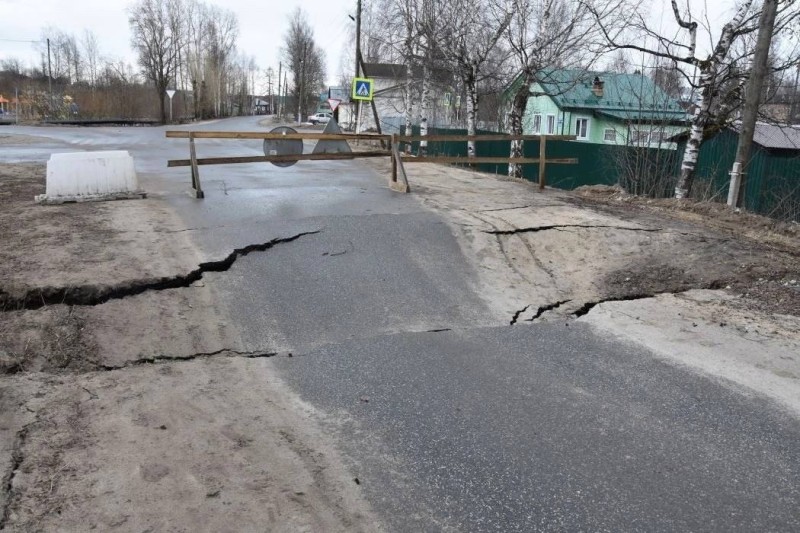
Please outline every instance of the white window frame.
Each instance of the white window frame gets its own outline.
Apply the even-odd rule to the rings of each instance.
[[[578,116],[574,118],[576,127],[575,130],[575,134],[578,140],[588,140],[590,136],[590,117]],[[580,133],[580,127],[579,122],[584,120],[586,125],[583,137]]]
[[[556,115],[552,114],[549,114],[545,117],[547,118],[546,125],[546,134],[551,135],[555,134],[556,122]]]
[[[605,142],[616,143],[617,137],[617,133],[616,129],[612,128],[605,128],[604,130],[604,134],[603,138]],[[613,138],[609,139],[609,132]]]
[[[537,134],[541,133],[542,117],[542,113],[533,113],[532,134]]]

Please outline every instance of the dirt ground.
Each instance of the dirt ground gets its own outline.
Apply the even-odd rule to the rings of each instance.
[[[32,198],[44,192],[45,166],[20,164],[0,166],[0,421],[0,529],[11,531],[347,531],[381,530],[334,449],[328,449],[314,422],[316,415],[263,368],[263,358],[287,356],[269,351],[240,351],[236,328],[217,313],[214,296],[202,279],[185,278],[203,262],[224,259],[204,257],[191,245],[187,229],[158,196],[142,200],[38,206]],[[165,281],[182,283],[174,289],[146,290],[123,299],[128,289]],[[58,296],[79,301],[76,306],[58,300]]]
[[[45,191],[43,165],[5,165],[0,168],[0,469],[0,529],[15,531],[247,531],[377,531],[381,528],[335,450],[328,447],[314,420],[318,416],[265,368],[264,358],[289,356],[271,351],[240,351],[236,327],[217,312],[212,288],[190,275],[202,262],[222,259],[204,257],[192,246],[189,231],[157,194],[142,200],[38,206],[32,197]],[[800,416],[800,241],[797,228],[711,206],[640,200],[603,187],[570,193],[551,189],[540,192],[530,184],[436,165],[408,164],[413,197],[448,221],[477,274],[475,290],[486,302],[498,323],[521,327],[537,321],[584,321],[604,332],[650,348],[658,356],[712,375],[747,392],[765,394]],[[147,290],[122,298],[126,290],[166,281],[180,283],[171,289]],[[388,162],[371,160],[364,162],[388,177]]]

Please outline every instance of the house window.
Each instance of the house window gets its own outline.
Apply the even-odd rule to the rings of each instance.
[[[650,132],[647,130],[637,129],[633,129],[631,133],[629,141],[630,144],[640,146],[649,144],[650,140]]]
[[[653,144],[661,144],[665,142],[665,135],[663,131],[652,131],[650,135],[649,142]]]
[[[555,132],[555,119],[556,119],[555,115],[547,115],[547,128],[546,133],[550,135],[554,134]]]
[[[534,114],[533,117],[533,134],[537,134],[541,132],[541,127],[542,115],[540,114]]]
[[[608,128],[604,129],[604,141],[609,142],[615,142],[616,140],[616,130],[612,128]]]
[[[589,118],[577,118],[575,132],[578,139],[588,139],[589,131]]]

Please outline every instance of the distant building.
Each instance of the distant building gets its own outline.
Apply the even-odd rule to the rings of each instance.
[[[542,81],[531,86],[531,93],[523,119],[523,133],[531,134],[575,135],[577,139],[588,143],[673,148],[677,145],[666,140],[686,129],[689,117],[677,100],[670,97],[649,78],[640,74],[622,74],[607,72],[590,72],[575,70],[550,70],[539,74]],[[520,77],[504,92],[505,100],[509,101],[521,82]]]

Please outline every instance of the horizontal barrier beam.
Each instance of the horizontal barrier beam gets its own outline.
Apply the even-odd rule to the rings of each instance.
[[[167,138],[222,139],[247,139],[292,140],[362,140],[389,141],[391,137],[387,135],[367,134],[351,134],[347,133],[339,134],[309,133],[301,133],[285,134],[265,132],[195,131],[180,131],[170,130],[165,132]]]
[[[497,157],[474,157],[470,158],[464,157],[457,157],[431,156],[419,157],[407,156],[401,158],[404,163],[459,163],[463,164],[482,163],[509,164],[507,163],[526,164],[537,164],[543,161],[539,158],[519,158]],[[556,158],[554,159],[544,159],[545,164],[578,164],[578,158]]]
[[[501,141],[522,140],[539,141],[540,139],[553,140],[576,140],[577,136],[571,135],[516,135],[491,134],[487,135],[428,135],[424,136],[418,135],[413,135],[409,136],[401,135],[396,136],[395,140],[399,142],[431,141],[435,142],[450,141]]]
[[[385,151],[339,153],[302,154],[290,155],[258,156],[221,157],[207,158],[196,158],[196,165],[216,165],[240,163],[275,162],[289,162],[305,160],[344,160],[358,158],[391,156],[391,152],[387,150]],[[184,159],[180,160],[169,160],[167,167],[178,167],[191,166],[191,159]]]

